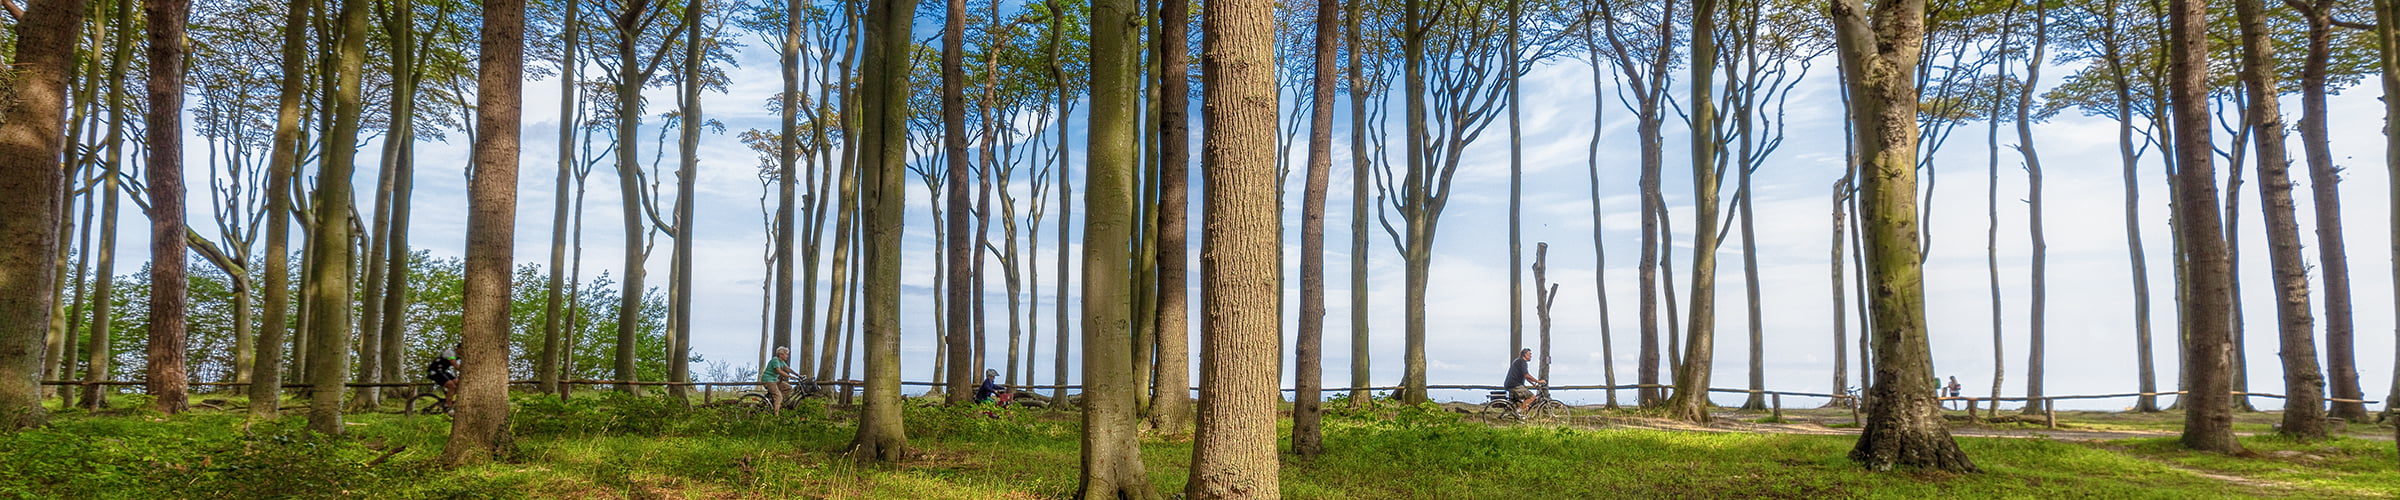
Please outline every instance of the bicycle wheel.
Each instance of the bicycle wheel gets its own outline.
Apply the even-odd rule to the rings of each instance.
[[[424,393],[411,398],[404,407],[404,414],[432,415],[445,412],[447,400],[439,395],[431,393]]]
[[[1516,412],[1513,403],[1504,399],[1502,400],[1491,400],[1483,405],[1486,410],[1488,415],[1495,419],[1507,419],[1512,420],[1521,419],[1520,415]]]
[[[759,393],[745,393],[739,397],[738,402],[734,405],[738,412],[745,418],[752,417],[765,412],[769,409],[770,403],[767,395]]]
[[[1571,409],[1563,403],[1555,400],[1545,399],[1534,403],[1530,409],[1534,418],[1542,420],[1556,420],[1565,417]]]

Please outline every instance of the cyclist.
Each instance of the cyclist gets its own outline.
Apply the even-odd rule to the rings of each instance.
[[[441,388],[445,398],[454,398],[457,391],[458,376],[453,372],[460,368],[460,359],[458,354],[459,346],[454,346],[443,349],[426,367],[426,377]]]
[[[1546,381],[1533,377],[1527,366],[1533,355],[1532,348],[1521,349],[1519,356],[1511,362],[1504,387],[1509,393],[1511,400],[1516,403],[1519,413],[1525,411],[1534,399],[1533,391],[1527,387],[1528,383],[1535,385],[1545,385]]]
[[[779,414],[783,402],[790,392],[790,382],[803,378],[789,367],[790,353],[788,347],[777,347],[774,352],[774,357],[770,359],[760,376],[760,380],[769,392],[770,406]]]
[[[976,403],[990,403],[996,401],[1004,407],[1012,400],[1005,386],[998,384],[995,380],[998,374],[995,370],[985,370],[986,379],[976,388]]]

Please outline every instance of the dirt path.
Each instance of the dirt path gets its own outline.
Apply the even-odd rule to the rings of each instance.
[[[1714,421],[1704,426],[1667,418],[1623,414],[1603,415],[1575,415],[1561,420],[1562,424],[1588,428],[1628,428],[1696,432],[1797,434],[1810,435],[1857,435],[1861,430],[1853,425],[1848,411],[1796,410],[1785,412],[1783,423],[1761,423],[1770,415],[1754,411],[1723,410],[1713,413]],[[1949,429],[1952,436],[2102,442],[2129,439],[2178,436],[2180,432],[2163,429],[2110,429],[2083,427],[2089,424],[2062,419],[2060,428],[2025,427],[1975,424],[1953,421]],[[2340,433],[2347,437],[2391,442],[2395,437],[2387,431]],[[2257,432],[2238,432],[2245,437]],[[2104,420],[2099,426],[2109,427]],[[1475,419],[1481,416],[1470,412]]]

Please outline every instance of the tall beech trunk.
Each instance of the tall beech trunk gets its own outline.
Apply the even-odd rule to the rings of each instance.
[[[325,140],[316,193],[311,197],[316,213],[311,235],[316,254],[309,266],[311,275],[306,289],[311,310],[308,325],[312,345],[308,371],[311,399],[308,428],[324,434],[344,434],[342,407],[343,382],[350,372],[349,345],[353,298],[352,280],[353,270],[351,179],[363,108],[360,84],[366,56],[367,0],[342,0],[338,23],[342,35],[335,48],[333,120]]]
[[[901,420],[899,332],[899,277],[904,208],[909,44],[915,0],[897,0],[889,2],[869,2],[866,8],[859,109],[865,112],[859,127],[858,170],[867,192],[861,203],[867,220],[865,308],[867,354],[865,400],[850,452],[861,461],[898,462],[905,454],[906,436]]]
[[[1717,164],[1719,119],[1716,115],[1714,92],[1718,50],[1715,39],[1717,14],[1716,0],[1695,0],[1692,21],[1690,103],[1693,132],[1690,137],[1694,199],[1693,257],[1689,293],[1689,307],[1682,356],[1675,364],[1674,394],[1667,404],[1670,415],[1681,420],[1704,423],[1710,420],[1708,395],[1713,372],[1715,320],[1716,261],[1719,238],[1720,189],[1722,185]]]
[[[2145,413],[2158,411],[2154,354],[2152,346],[2149,281],[2146,256],[2141,234],[2138,171],[2139,157],[2134,140],[2133,113],[2130,76],[2124,66],[2123,34],[2118,32],[2118,14],[2120,10],[2115,0],[2108,0],[2103,15],[2102,56],[2109,73],[2115,113],[2118,118],[2118,144],[2124,187],[2126,231],[2132,283],[2138,386],[2139,393],[2134,410]]]
[[[1995,403],[2001,397],[2005,374],[2005,323],[2004,300],[1997,249],[1999,232],[1998,203],[1998,188],[2000,161],[1999,129],[2004,106],[2008,103],[2008,85],[1994,85],[1987,117],[1987,143],[1988,147],[1987,180],[1987,272],[1990,289],[1993,356],[1993,367],[1990,396]],[[2007,12],[1997,45],[2009,48],[2016,23],[2015,16],[2016,8],[2012,7]],[[1995,65],[1999,81],[2006,82],[2009,78],[2008,60],[2012,50],[2000,50]],[[2028,412],[2037,412],[2039,406],[2028,402],[2023,408]],[[2039,66],[2037,62],[2028,66]]]
[[[2377,0],[2373,3],[2377,25],[2374,33],[2378,46],[2380,76],[2387,121],[2400,116],[2400,24],[2400,0]],[[2400,131],[2386,130],[2386,163],[2391,234],[2400,234]],[[2389,402],[2400,401],[2400,363],[2395,363],[2390,394],[2385,398],[2387,415],[2400,415],[2400,410],[2393,409]],[[2400,238],[2391,238],[2391,254],[2394,262],[2400,262]],[[2393,280],[2396,286],[2400,286],[2400,265],[2394,265]],[[2395,342],[2395,358],[2400,360],[2400,342]],[[2395,427],[2395,435],[2400,438],[2400,426]],[[2395,294],[2396,304],[2400,304],[2400,294]]]
[[[248,389],[252,419],[272,419],[279,415],[287,319],[290,308],[289,243],[292,205],[291,192],[300,147],[299,138],[302,133],[300,115],[305,88],[306,46],[309,7],[315,0],[293,0],[286,5],[281,67],[284,78],[279,84],[276,125],[268,167],[266,226],[263,327],[257,337],[251,383]]]
[[[705,60],[701,33],[707,1],[687,0],[683,22],[690,26],[685,32],[682,84],[681,141],[674,223],[675,249],[671,272],[670,322],[671,327],[667,365],[669,382],[690,382],[689,364],[692,336],[692,307],[694,260],[696,182],[701,128],[706,123],[701,104],[701,85]],[[679,401],[687,396],[687,386],[669,385],[667,393]]]
[[[969,225],[973,213],[968,195],[969,171],[963,95],[963,68],[965,0],[948,0],[942,32],[940,102],[943,134],[941,140],[947,180],[945,206],[949,207],[947,215],[946,265],[949,271],[945,291],[947,296],[946,353],[948,366],[946,400],[949,404],[965,404],[974,402],[974,394],[964,388],[972,387],[979,373],[974,370],[972,338],[976,297],[971,270],[979,255]]]
[[[478,77],[473,167],[469,177],[469,207],[462,318],[464,367],[457,415],[441,459],[451,465],[483,462],[510,450],[508,386],[510,315],[522,96],[525,6],[522,0],[483,0],[477,73]],[[687,129],[697,130],[695,121],[687,121]]]
[[[38,374],[54,297],[52,288],[63,170],[58,160],[65,146],[65,112],[69,77],[74,63],[76,38],[83,21],[83,0],[33,0],[17,22],[17,46],[12,68],[16,77],[7,94],[14,104],[0,110],[0,195],[0,263],[0,369],[9,373],[0,377],[0,427],[12,430],[41,426],[48,418],[42,406]]]
[[[1350,275],[1351,335],[1349,401],[1354,408],[1364,405],[1370,396],[1371,373],[1367,262],[1368,252],[1369,182],[1373,161],[1366,155],[1357,152],[1366,151],[1367,117],[1367,101],[1373,97],[1366,84],[1359,47],[1363,47],[1361,31],[1363,2],[1349,2],[1345,31],[1347,46],[1355,49],[1347,51],[1350,98],[1352,185]]]
[[[2309,304],[2307,266],[2302,257],[2282,117],[2279,110],[2274,48],[2265,24],[2266,15],[2262,0],[2235,0],[2241,27],[2243,84],[2254,98],[2249,100],[2244,119],[2250,124],[2256,153],[2257,184],[2270,245],[2270,261],[2276,283],[2276,307],[2286,390],[2286,401],[2280,433],[2302,439],[2323,439],[2326,435],[2323,400],[2323,375],[2319,368]]]
[[[1978,470],[1948,434],[1938,410],[1925,322],[1916,199],[1917,106],[1920,94],[1912,77],[1922,48],[1925,3],[1921,0],[1888,0],[1876,3],[1872,17],[1858,0],[1836,0],[1830,10],[1858,132],[1862,174],[1861,199],[1871,276],[1876,292],[1872,301],[1875,369],[1864,429],[1849,457],[1871,470],[1889,470],[1897,466],[1970,473]]]
[[[1307,458],[1323,453],[1322,415],[1323,357],[1322,345],[1326,312],[1324,247],[1326,200],[1331,164],[1332,133],[1341,8],[1340,0],[1319,0],[1314,25],[1310,91],[1312,95],[1306,173],[1303,190],[1298,337],[1295,347],[1295,390],[1291,441],[1295,453]],[[1230,84],[1222,80],[1214,80],[1217,85]],[[1259,168],[1263,172],[1271,172],[1273,168]]]
[[[2017,99],[2015,120],[2019,144],[2016,148],[2023,157],[2028,180],[2029,237],[2031,249],[2030,297],[2028,304],[2029,338],[2027,370],[2027,413],[2040,405],[2030,403],[2044,397],[2046,306],[2047,247],[2043,224],[2043,174],[2032,131],[2031,110],[2040,78],[2040,70],[2045,58],[2048,36],[2048,4],[2040,3],[2035,8],[2033,52],[2026,62],[2027,71]]]
[[[86,382],[111,381],[113,317],[115,310],[113,297],[114,273],[123,160],[124,132],[131,128],[129,106],[125,104],[127,67],[132,56],[132,1],[117,1],[113,20],[113,47],[109,65],[109,88],[105,104],[110,109],[109,127],[101,142],[107,148],[102,187],[101,232],[92,317],[92,331],[87,340]],[[95,410],[107,408],[106,396],[114,391],[105,386],[86,384],[83,388],[82,400],[85,407]],[[25,52],[30,42],[20,40],[20,57],[32,55]],[[20,65],[35,62],[21,60]]]
[[[170,415],[187,409],[186,327],[188,267],[182,153],[182,109],[185,68],[190,42],[184,35],[191,8],[189,0],[143,0],[144,17],[147,23],[147,100],[144,138],[148,157],[144,167],[148,185],[152,256],[147,350],[145,377],[156,410]]]
[[[1280,343],[1281,215],[1276,147],[1275,21],[1270,0],[1217,0],[1206,3],[1204,34],[1204,121],[1205,203],[1202,261],[1203,302],[1201,395],[1186,497],[1196,499],[1272,498],[1280,494],[1276,442]],[[1308,193],[1320,213],[1331,139],[1329,132],[1313,134]],[[1328,36],[1317,36],[1316,82],[1330,81],[1332,48]],[[1330,122],[1330,87],[1319,85],[1312,118],[1321,124]],[[1319,34],[1331,31],[1335,9],[1320,6]],[[1321,268],[1321,255],[1302,264]],[[1311,240],[1321,242],[1321,219]],[[1173,38],[1177,31],[1170,26],[1165,35]],[[1166,100],[1182,100],[1170,92]]]
[[[1135,65],[1140,45],[1134,29],[1144,18],[1134,0],[1098,0],[1091,3],[1090,63],[1091,101],[1087,149],[1086,180],[1082,297],[1083,436],[1078,497],[1158,499],[1140,458],[1137,411],[1140,385],[1133,378],[1129,260],[1134,227],[1133,206],[1136,195],[1134,178],[1138,117],[1133,113],[1140,81]]]
[[[1520,0],[1507,0],[1506,4],[1506,34],[1505,61],[1509,70],[1505,73],[1508,91],[1506,102],[1509,137],[1508,265],[1509,287],[1508,325],[1509,341],[1505,355],[1514,358],[1524,346],[1523,309],[1522,228],[1521,211],[1522,201],[1523,166],[1520,98],[1522,74],[1515,70],[1521,57],[1521,21]],[[1547,357],[1542,363],[1547,366]]]
[[[2167,101],[2173,114],[2170,128],[2177,175],[2177,211],[2188,273],[2182,282],[2187,308],[2183,318],[2187,338],[2182,361],[2187,365],[2185,423],[2180,443],[2195,450],[2232,453],[2241,449],[2231,430],[2233,404],[2229,374],[2232,369],[2229,310],[2231,297],[2225,238],[2217,210],[2218,197],[2210,148],[2210,116],[2206,103],[2208,43],[2201,0],[2169,0],[2169,71]]]
[[[769,355],[774,347],[791,347],[794,305],[794,248],[797,244],[797,194],[800,171],[798,152],[800,145],[799,113],[801,108],[801,39],[806,26],[801,15],[803,3],[786,0],[784,7],[785,24],[781,48],[782,103],[788,103],[780,108],[775,187],[777,202],[772,221],[775,245],[771,252],[773,271],[768,295],[772,296],[771,343],[760,352],[763,357]],[[795,359],[807,363],[812,353],[804,349],[793,352]],[[794,369],[801,373],[810,372],[809,367],[804,364]],[[830,153],[819,147],[812,154],[825,155]],[[825,127],[818,121],[813,128],[821,132]],[[813,280],[807,284],[812,293],[815,286]]]
[[[1188,31],[1190,24],[1190,0],[1163,0],[1158,14],[1161,24],[1157,42],[1159,47],[1158,154],[1156,219],[1155,334],[1156,338],[1155,387],[1151,403],[1150,422],[1154,430],[1177,435],[1193,427],[1190,391],[1189,303],[1187,281],[1187,249],[1190,151],[1188,110],[1190,93]],[[1271,133],[1274,113],[1267,114],[1270,134],[1267,144],[1274,144]],[[1280,251],[1268,254],[1280,263]],[[1280,174],[1272,185],[1281,187]],[[1280,242],[1280,231],[1271,234]],[[1269,302],[1280,308],[1280,299]],[[1274,201],[1282,199],[1278,188]]]
[[[1604,227],[1601,207],[1600,148],[1606,125],[1605,112],[1609,104],[1596,99],[1593,108],[1593,134],[1587,150],[1587,170],[1591,200],[1594,250],[1594,281],[1599,318],[1599,331],[1604,384],[1610,387],[1605,393],[1607,408],[1619,408],[1616,374],[1614,368],[1613,343],[1608,310]],[[1593,95],[1602,95],[1606,89],[1603,79],[1605,72],[1602,61],[1601,46],[1589,28],[1580,32],[1587,50],[1591,52]],[[1592,12],[1587,8],[1586,14],[1591,16]]]
[[[562,355],[566,347],[564,337],[571,333],[561,330],[570,326],[564,322],[562,307],[565,301],[581,299],[565,296],[563,269],[567,268],[566,260],[570,194],[569,186],[577,166],[576,135],[580,128],[576,115],[580,49],[563,51],[560,66],[560,114],[558,132],[557,169],[552,222],[552,230],[544,302],[542,347],[537,361],[535,377],[542,393],[560,394]],[[563,47],[580,47],[580,2],[566,2],[563,29]]]
[[[2327,124],[2328,68],[2331,52],[2333,1],[2318,0],[2302,11],[2309,22],[2307,55],[2303,67],[2301,89],[2303,115],[2298,124],[2307,158],[2319,258],[2324,286],[2326,370],[2332,398],[2344,400],[2331,403],[2331,415],[2354,422],[2367,422],[2370,418],[2363,403],[2356,402],[2364,396],[2358,381],[2347,248],[2341,223],[2340,178],[2335,166]]]

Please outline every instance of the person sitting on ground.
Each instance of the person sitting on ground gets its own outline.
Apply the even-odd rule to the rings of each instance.
[[[1010,398],[1004,397],[1009,395],[1006,387],[997,383],[995,380],[998,374],[995,370],[986,369],[985,373],[986,377],[976,389],[975,399],[977,403],[991,403],[996,401],[1005,406]]]
[[[446,398],[455,398],[458,377],[455,372],[460,368],[460,359],[457,352],[460,346],[454,345],[439,352],[434,360],[426,366],[426,377],[440,387]]]
[[[1528,363],[1533,357],[1532,349],[1528,348],[1520,350],[1520,355],[1511,362],[1504,387],[1509,393],[1511,400],[1516,403],[1518,412],[1526,410],[1533,400],[1533,391],[1527,387],[1528,383],[1535,385],[1543,385],[1547,382],[1532,376],[1527,367]]]
[[[768,391],[770,406],[778,413],[783,406],[783,402],[788,396],[791,389],[790,382],[802,378],[789,367],[789,347],[777,347],[774,351],[774,355],[767,363],[760,376],[760,381]]]

